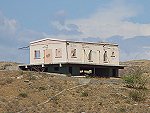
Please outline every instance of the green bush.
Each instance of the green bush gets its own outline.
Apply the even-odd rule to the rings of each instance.
[[[127,75],[123,77],[123,79],[127,87],[134,87],[134,81],[135,83],[134,78],[134,76],[130,75]]]
[[[131,73],[124,76],[123,77],[124,83],[125,83],[127,87],[132,88],[141,89],[145,89],[146,88],[146,84],[148,79],[147,77],[143,76],[143,72],[144,73],[141,67],[135,67],[137,68],[132,68],[134,69],[130,72]]]

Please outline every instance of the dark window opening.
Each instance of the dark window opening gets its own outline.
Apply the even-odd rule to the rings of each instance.
[[[58,50],[57,48],[55,52],[56,54],[55,58],[61,58],[62,56],[62,52],[60,48]]]
[[[107,62],[107,51],[105,51],[104,54],[104,62]]]
[[[72,49],[71,52],[71,56],[72,58],[76,58],[77,57],[76,54],[76,49]]]
[[[111,57],[115,57],[115,52],[112,52],[112,53]]]
[[[88,56],[88,60],[91,61],[92,61],[92,51],[91,49]]]

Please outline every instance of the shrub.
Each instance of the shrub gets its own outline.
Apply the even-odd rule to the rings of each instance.
[[[5,79],[7,84],[11,84],[13,81],[13,79],[11,78],[7,78]]]
[[[4,64],[3,66],[3,70],[4,70],[9,66],[13,66],[10,64]]]
[[[126,112],[126,108],[122,107],[121,107],[117,110],[122,113]]]
[[[30,76],[29,80],[36,80],[36,76]]]
[[[82,97],[87,97],[88,96],[88,92],[83,91],[81,94]]]
[[[42,86],[41,85],[38,89],[40,90],[38,91],[46,90],[46,87]]]
[[[19,72],[19,75],[23,75],[24,73],[21,69]]]
[[[124,82],[125,82],[127,87],[133,87],[134,81],[134,77],[130,75],[127,75],[123,77]]]
[[[27,93],[20,93],[19,96],[24,98],[28,97]]]
[[[32,72],[28,72],[27,75],[29,78],[29,80],[36,80],[36,76],[34,76]]]
[[[0,81],[0,85],[3,85],[10,84],[14,81],[13,80],[12,78],[5,77],[7,78],[1,78]]]
[[[126,75],[123,77],[124,83],[125,83],[127,87],[132,88],[141,89],[145,89],[146,88],[146,84],[148,79],[147,77],[143,76],[143,72],[144,73],[141,67],[135,67],[137,68],[133,68],[133,70],[129,73],[131,74]]]
[[[141,90],[142,91],[138,90],[133,90],[129,92],[129,98],[130,98],[135,101],[137,102],[142,101],[146,100],[145,99],[145,95],[146,97],[145,93],[146,92],[144,92]]]

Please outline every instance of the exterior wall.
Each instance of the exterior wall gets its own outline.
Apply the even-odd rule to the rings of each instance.
[[[46,62],[44,62],[44,58],[46,57],[44,53],[44,51],[49,49],[50,51],[51,49],[51,62],[49,63],[57,63],[66,62],[66,55],[67,57],[66,50],[66,44],[65,42],[55,41],[48,40],[44,41],[35,43],[32,44],[31,42],[30,47],[30,64],[41,64],[45,63],[46,65]],[[35,50],[40,50],[40,58],[38,59],[35,58]],[[56,49],[60,49],[61,51],[61,55],[62,53],[61,57],[57,57],[56,54]]]
[[[43,60],[44,54],[44,50],[43,45],[39,45],[35,44],[37,45],[31,45],[30,48],[30,64],[39,64],[44,63],[44,58]],[[39,50],[40,52],[40,58],[36,59],[35,58],[35,50]]]
[[[80,43],[76,43],[72,42],[68,44],[67,47],[69,57],[68,58],[68,62],[83,63],[87,64],[91,64],[108,65],[119,65],[119,53],[118,46],[110,45],[104,45],[96,44]],[[74,57],[72,58],[70,54],[72,49],[74,49],[72,48],[76,49],[76,57]],[[107,51],[107,62],[104,62],[104,52]],[[92,52],[91,58],[89,61],[89,54],[91,50]],[[113,52],[113,56],[112,54]]]
[[[67,61],[71,63],[71,62],[74,63],[83,63],[82,60],[83,52],[81,48],[82,48],[82,45],[79,43],[73,43],[69,42],[68,44],[67,42],[67,46],[68,56]],[[76,56],[74,57],[71,56],[71,51],[72,49],[76,49]]]
[[[89,64],[106,65],[114,65],[118,66],[119,64],[119,53],[118,46],[116,45],[111,44],[91,43],[78,42],[64,41],[54,40],[46,39],[48,40],[44,40],[30,43],[30,64],[51,64],[69,63],[78,63]],[[51,50],[50,57],[51,59],[49,63],[45,62],[45,58],[46,56],[44,51],[46,50]],[[40,50],[40,58],[36,59],[35,56],[35,50]],[[56,49],[61,50],[61,57],[57,57],[56,54]],[[75,57],[72,57],[71,55],[71,51],[74,49],[76,49],[76,53]],[[107,57],[105,62],[104,60],[104,54],[106,50],[107,52]],[[89,54],[91,50],[92,56],[91,54],[91,58],[89,61]]]

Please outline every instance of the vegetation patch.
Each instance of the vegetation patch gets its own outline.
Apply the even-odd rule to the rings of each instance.
[[[5,77],[7,78],[1,78],[0,81],[0,85],[2,85],[11,84],[13,81],[13,79],[9,77]]]
[[[81,96],[84,97],[90,96],[89,95],[87,91],[83,91],[82,93],[81,91]]]
[[[129,94],[129,98],[133,100],[134,101],[138,102],[146,100],[146,88],[147,90],[146,86],[148,82],[148,78],[149,80],[148,76],[144,76],[145,71],[144,70],[141,66],[135,66],[137,67],[133,67],[128,74],[123,77],[124,82],[126,86],[126,87],[130,88],[134,88],[129,92],[128,96]]]
[[[29,78],[29,80],[36,80],[36,76],[35,75],[34,76],[32,72],[28,72],[27,74]]]
[[[24,73],[21,69],[19,72],[19,75],[23,75]]]
[[[21,93],[17,96],[24,98],[27,98],[28,97],[27,93],[23,93],[25,92]]]
[[[135,67],[137,68],[133,68],[133,69],[130,73],[130,74],[123,76],[124,83],[125,83],[128,88],[143,89],[147,88],[146,87],[147,81],[148,81],[148,77],[143,76],[144,71],[143,71],[141,67]]]
[[[43,86],[41,86],[37,89],[40,91],[45,90],[47,90],[47,88]]]
[[[137,102],[144,101],[146,99],[146,95],[144,91],[142,90],[133,90],[129,92],[129,97],[133,100]]]
[[[145,81],[143,86],[142,83],[137,81],[141,79],[147,79],[145,75],[149,75],[150,73],[143,74],[143,69],[142,72],[139,78],[135,76],[137,72],[129,71],[128,69],[133,70],[137,69],[129,67],[124,73],[126,78],[124,78],[124,83],[123,80],[119,78],[115,79],[116,78],[107,78],[109,79],[101,78],[75,78],[63,76],[59,76],[59,74],[48,73],[42,73],[23,71],[0,71],[0,83],[7,85],[1,85],[0,92],[0,113],[5,113],[12,112],[16,113],[22,111],[28,113],[34,113],[32,112],[39,113],[37,112],[44,113],[58,113],[56,112],[64,113],[71,112],[82,113],[80,112],[93,113],[97,112],[106,113],[136,113],[136,112],[143,113],[149,113],[150,109],[149,100],[150,94],[149,90],[150,86],[150,82]],[[32,80],[32,76],[36,77],[36,80]],[[139,83],[142,87],[142,88],[135,84]],[[150,65],[150,60],[149,63]]]

